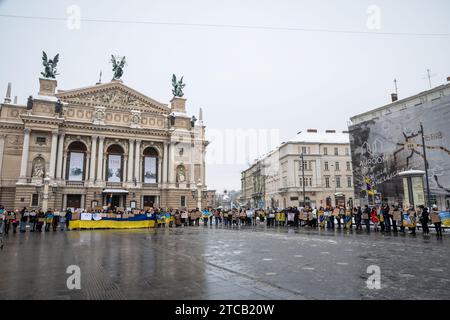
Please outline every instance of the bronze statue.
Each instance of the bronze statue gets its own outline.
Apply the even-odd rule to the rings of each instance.
[[[179,81],[178,82],[174,73],[172,79],[172,84],[173,88],[172,92],[175,97],[181,97],[185,94],[182,91],[182,90],[185,86],[185,84],[183,84],[183,75]]]
[[[46,78],[52,78],[54,79],[57,74],[57,70],[56,68],[57,64],[59,61],[59,54],[57,54],[54,58],[49,60],[47,57],[47,54],[43,51],[42,59],[43,63],[43,65],[45,68],[43,72],[40,73]]]
[[[55,113],[59,115],[60,116],[61,116],[63,109],[63,104],[59,98],[55,104]]]
[[[120,80],[123,74],[123,68],[124,68],[126,63],[125,58],[125,56],[120,59],[120,57],[116,57],[113,55],[111,55],[111,62],[113,65],[113,73],[114,73],[112,81],[113,80]]]
[[[27,104],[27,110],[32,110],[33,108],[33,98],[31,95],[28,97]]]

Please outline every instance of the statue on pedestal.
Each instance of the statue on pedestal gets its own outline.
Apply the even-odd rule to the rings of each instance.
[[[120,80],[123,74],[123,68],[124,68],[126,63],[125,58],[125,56],[121,58],[113,55],[111,55],[111,62],[113,65],[113,70],[112,70],[114,74],[112,80]]]
[[[59,61],[59,54],[58,54],[52,59],[48,59],[47,54],[43,51],[42,59],[44,68],[45,68],[43,72],[40,74],[46,78],[52,78],[54,79],[57,74],[57,70],[56,68],[57,64]]]
[[[175,98],[176,97],[183,97],[184,93],[182,91],[186,84],[183,83],[183,75],[179,81],[178,82],[174,73],[172,79],[172,84],[173,88],[172,92]]]

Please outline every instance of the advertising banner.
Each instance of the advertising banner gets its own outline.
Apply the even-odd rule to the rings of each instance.
[[[423,124],[427,160],[429,165],[429,182],[432,195],[438,196],[445,195],[450,195],[450,125],[450,96],[442,96],[434,101],[424,101],[416,106],[409,106],[401,110],[375,115],[371,119],[349,126],[355,195],[361,199],[369,197],[373,189],[380,193],[390,201],[402,200],[407,203],[409,199],[403,199],[403,187],[402,180],[398,175],[401,171],[414,170],[424,170],[424,159],[422,139],[420,124]],[[413,191],[419,198],[419,202],[424,203],[419,178],[413,181]]]
[[[154,157],[145,157],[144,162],[144,183],[156,183],[156,176],[157,178],[156,169],[156,158]]]
[[[69,169],[69,180],[72,181],[82,181],[83,179],[84,163],[84,153],[71,152],[70,154]]]
[[[108,158],[108,174],[107,181],[112,182],[121,182],[121,156],[119,155],[109,155]]]

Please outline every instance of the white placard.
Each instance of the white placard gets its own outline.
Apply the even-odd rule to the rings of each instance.
[[[84,153],[71,152],[70,154],[69,175],[69,180],[72,181],[81,181],[83,180],[84,160]]]
[[[92,213],[81,213],[80,218],[80,220],[92,220]]]
[[[92,214],[92,216],[93,220],[98,221],[102,219],[102,214],[100,213],[96,213]]]

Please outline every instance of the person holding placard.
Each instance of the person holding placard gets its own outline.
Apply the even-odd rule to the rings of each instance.
[[[428,223],[429,221],[429,215],[428,208],[427,208],[423,206],[419,207],[421,208],[420,220],[424,235],[428,235],[429,233]]]
[[[364,212],[363,210],[362,218],[366,226],[366,229],[369,233],[370,229],[370,215],[371,211],[368,205],[365,205]]]
[[[396,233],[398,232],[397,225],[397,223],[401,223],[401,213],[398,207],[399,206],[392,206],[392,222],[393,232]]]
[[[442,223],[441,219],[439,215],[438,207],[435,205],[433,205],[432,210],[431,216],[431,220],[435,228],[437,235],[438,238],[442,237]]]

